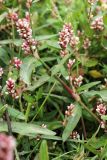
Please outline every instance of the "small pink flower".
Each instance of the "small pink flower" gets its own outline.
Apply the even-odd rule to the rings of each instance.
[[[75,62],[75,59],[71,60],[70,58],[67,64],[68,69],[70,70]]]
[[[6,87],[8,91],[8,92],[13,94],[15,91],[15,81],[11,78],[9,78],[6,82]]]
[[[65,111],[65,115],[68,116],[74,115],[73,114],[73,110],[75,106],[76,105],[71,104],[70,106],[67,106],[67,110]]]
[[[65,50],[61,50],[60,53],[60,55],[62,58],[68,54],[69,53]]]
[[[100,127],[103,129],[105,129],[106,123],[105,121],[101,121],[100,123]]]
[[[16,68],[19,69],[22,63],[22,61],[16,57],[13,58],[13,63]]]
[[[91,45],[91,43],[89,39],[87,38],[86,38],[83,43],[83,47],[84,49],[88,49]]]
[[[3,69],[4,68],[0,67],[0,79],[2,77],[3,73]]]
[[[88,0],[88,3],[92,5],[99,0]]]
[[[32,0],[27,0],[26,5],[27,8],[30,8],[32,4]]]
[[[74,35],[73,35],[70,40],[70,46],[74,49],[79,43],[79,37],[77,37]]]
[[[11,20],[15,21],[15,23],[18,19],[18,14],[15,12],[11,12],[8,14],[8,18]]]
[[[13,160],[14,159],[13,156],[14,158],[13,151],[15,147],[15,141],[13,137],[5,135],[6,134],[0,134],[0,160]]]
[[[102,31],[104,28],[103,17],[99,17],[95,19],[91,24],[91,29],[93,29],[97,31]]]
[[[65,24],[63,27],[62,31],[60,32],[59,33],[59,44],[62,49],[66,49],[68,44],[69,44],[70,40],[71,37],[73,33],[73,28],[72,30],[71,24]]]
[[[19,97],[17,91],[16,93],[15,84],[15,80],[14,80],[11,78],[9,78],[6,82],[6,87],[8,92],[13,98],[17,99]]]
[[[96,110],[99,114],[100,115],[105,115],[106,113],[106,109],[107,111],[106,106],[104,103],[100,103],[99,105],[98,103]]]
[[[73,131],[70,135],[71,138],[74,139],[79,139],[80,137],[80,136],[77,131]]]
[[[75,78],[70,77],[71,85],[73,82],[73,84],[76,88],[81,86],[81,85],[83,81],[83,76],[79,75],[78,77],[73,77]]]

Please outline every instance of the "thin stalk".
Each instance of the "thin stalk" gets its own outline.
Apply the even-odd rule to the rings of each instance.
[[[32,103],[28,103],[27,109],[25,115],[25,122],[29,121],[28,120],[31,108],[32,105],[30,104]]]
[[[5,113],[5,117],[7,122],[8,130],[8,134],[11,135],[12,135],[12,131],[11,122],[7,108],[6,107]]]
[[[85,141],[87,137],[86,129],[83,117],[81,117],[81,120],[83,131]]]
[[[37,112],[31,121],[32,122],[33,122],[39,113],[42,109],[49,97],[52,91],[56,84],[56,81],[51,88],[48,94],[42,104]]]
[[[85,105],[82,101],[79,95],[77,95],[79,94],[75,92],[74,94],[74,92],[67,84],[56,75],[54,75],[54,78],[58,80],[63,86],[71,96],[73,98],[87,111],[88,111],[91,116],[94,117],[100,124],[100,119]],[[43,64],[47,71],[47,72],[51,77],[51,72],[49,66],[40,59],[40,57],[38,57],[38,60]],[[37,58],[34,53],[34,56],[37,60]]]

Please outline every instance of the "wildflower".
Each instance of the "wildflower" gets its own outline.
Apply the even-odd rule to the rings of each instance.
[[[60,32],[59,33],[59,44],[62,49],[66,49],[68,44],[69,44],[71,36],[72,36],[73,32],[73,30],[70,23],[69,24],[65,24],[63,27],[62,31]]]
[[[79,37],[77,37],[74,35],[73,35],[70,40],[70,45],[73,49],[78,45],[79,41]]]
[[[88,3],[92,5],[99,0],[88,0]]]
[[[80,137],[80,136],[77,131],[73,131],[70,135],[71,138],[74,139],[79,139]]]
[[[104,103],[100,103],[99,105],[98,103],[96,110],[98,114],[99,112],[99,115],[105,115],[106,113],[106,109],[107,111],[106,106]]]
[[[13,59],[13,63],[16,68],[19,69],[22,63],[22,62],[19,58],[15,57]]]
[[[75,106],[76,105],[71,104],[70,106],[67,106],[67,110],[65,111],[65,115],[69,116],[73,115],[73,110]]]
[[[40,126],[43,128],[47,128],[47,125],[43,124]]]
[[[99,17],[95,19],[91,24],[91,29],[93,29],[97,31],[102,31],[104,28],[103,17]]]
[[[76,88],[81,86],[83,80],[83,76],[79,75],[78,77],[73,77],[75,78],[70,77],[70,81],[72,85],[73,82],[73,84]]]
[[[16,92],[15,85],[15,80],[14,80],[11,78],[9,78],[6,82],[6,87],[8,92],[13,98],[17,99],[18,97],[18,93]]]
[[[100,126],[103,130],[105,128],[106,124],[106,122],[105,121],[101,121],[100,124]]]
[[[60,52],[60,56],[63,57],[67,55],[69,53],[65,50],[61,50]]]
[[[8,12],[8,17],[11,21],[12,20],[16,22],[18,19],[18,14],[15,12],[11,12],[9,14]]]
[[[71,60],[70,58],[67,64],[68,69],[69,71],[75,62],[75,59]]]
[[[14,154],[13,156],[13,151],[15,147],[15,141],[13,137],[5,135],[6,134],[0,134],[0,160],[13,160]]]
[[[17,23],[16,24],[17,30],[21,38],[27,40],[27,39],[31,39],[32,37],[32,29],[30,27],[30,22],[28,18],[24,18],[22,19],[18,19]]]
[[[26,5],[27,8],[30,8],[32,4],[32,0],[27,0]]]
[[[88,49],[90,47],[91,43],[89,39],[87,38],[86,38],[83,43],[83,47],[84,49]]]
[[[0,79],[2,77],[3,73],[3,69],[4,68],[0,67]]]
[[[32,30],[30,26],[30,17],[28,12],[27,11],[25,18],[21,19],[18,19],[17,23],[16,24],[17,30],[20,36],[23,40],[22,49],[24,50],[25,54],[31,54],[33,50],[34,51],[36,49],[37,41],[32,38]]]
[[[11,78],[10,78],[6,81],[6,85],[8,92],[13,94],[15,91],[15,81]]]

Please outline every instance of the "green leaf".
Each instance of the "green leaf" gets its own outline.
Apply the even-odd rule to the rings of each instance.
[[[43,140],[40,147],[39,158],[39,160],[49,160],[48,150],[47,141],[45,140]]]
[[[90,60],[86,61],[85,66],[88,67],[93,67],[97,65],[98,64],[98,60],[96,59],[88,59]]]
[[[6,53],[6,49],[5,51],[4,49],[0,47],[0,58],[4,63],[8,65],[9,63],[9,57],[7,51]]]
[[[75,128],[80,118],[82,113],[81,110],[81,106],[80,105],[76,103],[74,109],[73,110],[73,114],[68,118],[68,122],[63,132],[62,138],[64,142],[65,142],[70,135],[71,133]]]
[[[85,90],[86,90],[102,82],[100,81],[95,81],[97,82],[92,82],[84,85],[79,88],[78,90],[79,92]]]
[[[58,64],[53,67],[52,67],[51,71],[52,69],[52,76],[56,74],[60,71],[64,64],[70,56],[70,54],[67,55],[61,60],[59,64]]]
[[[21,64],[20,74],[20,78],[28,85],[32,84],[31,83],[31,76],[32,72],[36,65],[36,61],[34,57],[29,57],[25,58],[22,65]]]
[[[58,34],[53,34],[55,35],[47,35],[43,36],[45,35],[40,36],[36,36],[35,39],[39,41],[44,40],[50,39],[54,37],[58,36]]]
[[[13,44],[17,46],[21,46],[22,42],[22,40],[18,39],[14,39],[14,42],[13,39],[9,39],[7,40],[2,40],[0,41],[0,45]]]
[[[41,76],[39,80],[35,81],[33,85],[28,87],[27,90],[33,91],[34,90],[41,86],[45,83],[49,81],[48,80],[51,78],[49,76],[45,74],[46,75]]]
[[[107,120],[107,115],[102,115],[101,118],[103,120]]]
[[[103,101],[107,102],[107,90],[96,91],[92,90],[93,91],[90,91],[83,93],[85,96],[89,98],[93,96],[100,96],[101,97]]]
[[[23,113],[15,109],[8,106],[7,108],[9,113],[11,117],[13,117],[17,119],[25,120],[25,117]]]
[[[34,136],[38,134],[45,135],[51,136],[49,135],[55,135],[55,132],[52,131],[45,128],[43,128],[37,125],[28,123],[20,122],[11,122],[12,130],[15,134],[16,133],[23,135],[30,136]],[[5,122],[1,122],[0,125],[0,132],[8,132],[8,130],[7,123]]]

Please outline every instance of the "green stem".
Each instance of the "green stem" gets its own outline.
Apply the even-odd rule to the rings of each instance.
[[[48,94],[42,104],[37,112],[31,121],[32,122],[33,122],[39,113],[42,109],[49,97],[52,91],[56,84],[56,81],[51,88]]]
[[[29,121],[28,120],[31,108],[32,105],[30,104],[32,103],[28,103],[27,109],[25,115],[25,122]]]
[[[91,116],[92,116],[100,123],[101,122],[99,118],[84,104],[81,99],[79,95],[77,94],[79,93],[74,92],[67,84],[56,75],[54,75],[55,79],[57,79],[63,86],[71,96],[72,97],[87,111],[89,112]],[[40,58],[39,56],[38,60],[43,64],[46,69],[48,74],[51,76],[51,72],[50,69],[47,64],[44,63]],[[35,57],[35,54],[34,57],[36,58],[38,57]]]

